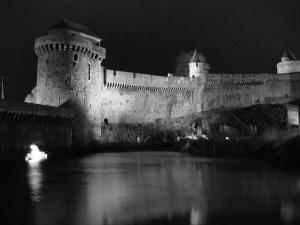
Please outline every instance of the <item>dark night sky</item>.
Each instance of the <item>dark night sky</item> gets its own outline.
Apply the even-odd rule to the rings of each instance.
[[[180,52],[196,49],[205,55],[213,73],[249,73],[276,72],[276,65],[284,51],[292,51],[300,59],[300,2],[296,0],[178,0],[72,0],[29,0],[16,2],[11,0],[7,6],[2,8],[0,15],[1,31],[1,68],[0,73],[5,75],[6,98],[13,100],[23,100],[33,87],[36,81],[36,58],[33,48],[35,38],[46,34],[47,29],[64,18],[86,25],[95,33],[104,40],[103,45],[107,50],[107,59],[102,63],[105,67],[122,70],[164,75],[168,72],[174,72],[174,62],[176,57]]]

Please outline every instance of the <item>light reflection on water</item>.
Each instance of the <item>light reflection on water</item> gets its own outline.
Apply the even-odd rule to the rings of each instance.
[[[264,163],[246,160],[222,160],[194,158],[175,153],[141,152],[140,153],[96,154],[81,158],[70,159],[55,163],[49,163],[42,167],[35,167],[29,168],[28,175],[32,199],[34,203],[34,215],[36,224],[85,224],[89,225],[130,224],[189,224],[193,225],[216,224],[296,224],[300,222],[300,190],[299,186],[300,176],[298,172],[285,171],[273,169]]]
[[[31,197],[33,202],[39,201],[39,200],[41,196],[41,188],[43,176],[43,174],[40,167],[41,167],[41,164],[38,162],[34,163],[29,165],[27,173],[29,185],[31,192]]]

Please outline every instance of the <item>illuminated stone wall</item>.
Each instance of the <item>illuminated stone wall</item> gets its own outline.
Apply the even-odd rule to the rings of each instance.
[[[196,78],[192,79],[185,77],[167,77],[126,72],[110,70],[106,70],[104,74],[104,86],[102,90],[101,101],[101,117],[106,118],[113,123],[124,122],[152,122],[158,119],[171,119],[217,108],[224,109],[239,107],[244,107],[256,104],[266,104],[285,103],[300,97],[300,92],[298,87],[300,87],[300,77],[298,73],[281,75],[275,74],[206,74],[203,79]]]
[[[204,83],[203,98],[203,109],[204,111],[217,108],[243,107],[256,104],[274,104],[278,103],[280,104],[295,100],[300,98],[300,93],[299,89],[300,85],[300,77],[298,73],[294,73],[290,74],[281,75],[275,74],[208,74]]]
[[[104,74],[104,86],[102,87],[101,104],[101,118],[107,118],[109,122],[116,123],[122,122],[131,123],[142,123],[153,122],[160,119],[167,120],[186,115],[195,111],[193,102],[195,101],[194,96],[194,92],[197,87],[197,82],[191,80],[190,78],[176,77],[171,76],[167,77],[143,74],[126,72],[120,71],[106,70]]]
[[[70,107],[75,111],[74,140],[80,144],[101,140],[101,125],[106,118],[109,123],[154,123],[162,120],[168,123],[175,119],[214,109],[226,109],[264,103],[268,104],[285,103],[300,97],[300,77],[298,73],[286,74],[205,74],[197,78],[165,76],[161,76],[104,69],[101,64],[106,55],[104,48],[100,47],[100,43],[96,37],[86,36],[79,32],[62,29],[49,30],[48,35],[37,39],[35,45],[35,50],[38,56],[37,85],[25,101],[59,107]]]

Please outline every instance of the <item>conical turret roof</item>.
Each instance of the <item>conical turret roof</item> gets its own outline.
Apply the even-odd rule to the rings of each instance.
[[[95,34],[87,27],[81,24],[65,19],[64,19],[51,28],[52,29],[67,29],[72,30],[78,32],[79,32],[90,35],[95,36]]]
[[[190,63],[196,62],[200,62],[196,48],[194,52],[194,53],[190,61]]]
[[[288,52],[283,52],[282,58],[283,57],[287,57],[288,58],[289,57],[287,53]]]
[[[290,51],[288,52],[284,52],[282,56],[282,58],[289,58],[287,59],[294,61],[292,60],[297,60],[296,56]]]

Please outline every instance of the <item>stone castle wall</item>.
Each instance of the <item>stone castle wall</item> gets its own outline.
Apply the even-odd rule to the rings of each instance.
[[[296,99],[300,97],[300,90],[296,87],[300,87],[300,74],[295,73],[282,75],[274,74],[206,74],[203,79],[192,79],[188,77],[167,77],[127,72],[111,70],[107,70],[103,74],[103,81],[104,85],[101,91],[101,118],[105,118],[113,123],[126,122],[152,122],[159,119],[172,119],[204,111],[215,109],[225,109],[239,107],[244,107],[256,104],[273,104],[277,103],[282,104]]]
[[[204,112],[205,111],[218,108],[241,107],[247,106],[252,104],[259,103],[259,95],[261,88],[264,84],[266,78],[266,74],[256,74],[258,75],[250,74],[207,74],[205,77],[204,87],[203,94],[203,104],[202,108]]]
[[[88,140],[101,140],[101,127],[105,119],[110,123],[153,123],[163,120],[167,122],[177,118],[184,117],[204,111],[215,109],[226,109],[264,103],[269,104],[288,102],[300,98],[300,73],[284,74],[205,74],[197,78],[152,75],[104,69],[101,65],[106,53],[104,48],[100,47],[100,39],[70,30],[49,30],[48,35],[37,39],[35,45],[35,50],[38,56],[37,86],[27,100],[39,104],[61,107],[70,106],[75,112],[74,132],[77,139],[84,143]]]
[[[300,84],[300,73],[294,73],[292,74],[286,74],[282,75],[274,74],[208,74],[204,82],[203,99],[204,106],[202,107],[204,111],[217,108],[244,107],[256,104],[280,104],[295,100],[300,98],[300,94],[299,90]]]
[[[185,77],[161,76],[105,69],[85,58],[85,55],[80,55],[76,65],[73,59],[74,53],[62,50],[52,53],[39,55],[39,69],[38,86],[40,90],[35,99],[42,99],[36,103],[59,106],[69,101],[78,105],[77,109],[84,118],[77,121],[80,136],[88,136],[92,139],[101,139],[101,125],[106,118],[109,123],[155,123],[162,120],[167,122],[177,118],[183,117],[214,109],[226,109],[238,107],[244,107],[256,104],[264,104],[284,103],[300,98],[300,74],[296,73],[279,75],[275,74],[205,74],[204,79]],[[57,68],[52,65],[62,65]],[[60,74],[73,74],[63,76]]]
[[[104,118],[113,123],[127,122],[128,123],[142,123],[153,122],[161,119],[166,120],[186,115],[194,110],[193,106],[194,94],[197,84],[189,78],[177,77],[167,77],[144,74],[126,72],[111,70],[105,70],[103,77],[103,86],[101,92],[101,117]]]

